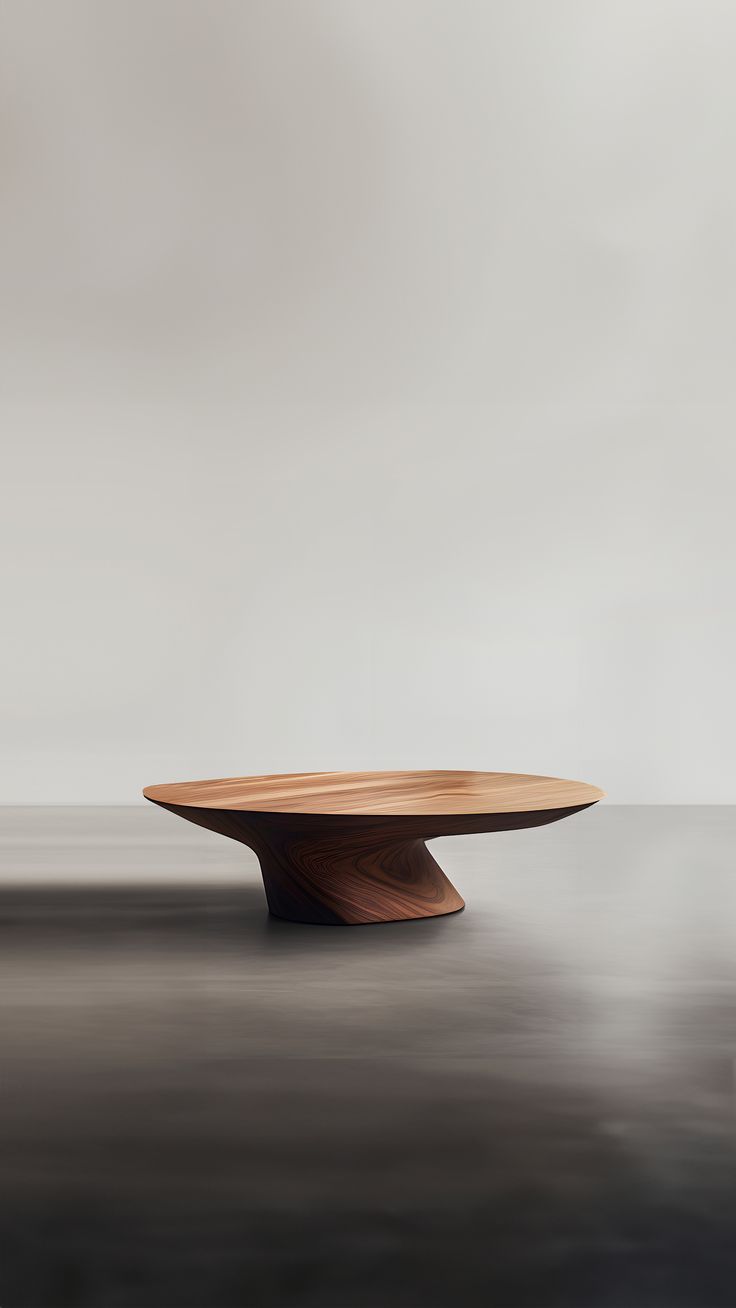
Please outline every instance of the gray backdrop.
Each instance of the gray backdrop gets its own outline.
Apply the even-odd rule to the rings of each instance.
[[[4,449],[1,798],[6,802],[134,802],[143,783],[230,773],[360,767],[445,766],[549,772],[596,781],[618,802],[726,802],[734,799],[734,425],[736,6],[711,0],[506,0],[290,0],[104,0],[0,3],[0,412]]]

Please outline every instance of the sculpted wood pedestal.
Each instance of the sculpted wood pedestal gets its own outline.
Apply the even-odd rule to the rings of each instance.
[[[239,778],[150,786],[142,792],[147,799],[194,823],[251,846],[259,858],[270,912],[277,917],[306,923],[348,925],[437,916],[462,910],[465,903],[426,848],[426,840],[441,836],[507,830],[548,824],[582,810],[602,798],[604,792],[589,784],[530,775],[457,771],[314,773]]]

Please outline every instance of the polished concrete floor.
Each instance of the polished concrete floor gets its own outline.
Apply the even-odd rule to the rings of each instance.
[[[247,851],[153,809],[0,809],[0,1060],[0,1303],[3,1308],[189,1308],[470,1308],[702,1308],[736,1304],[736,808],[620,808],[602,805],[547,829],[435,842],[434,852],[467,901],[465,913],[432,921],[343,929],[299,926],[268,919],[256,864]]]

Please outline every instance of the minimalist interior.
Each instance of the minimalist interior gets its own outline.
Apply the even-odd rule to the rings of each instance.
[[[733,1308],[736,1303],[736,704],[735,5],[719,0],[5,0],[0,5],[0,421],[3,491],[0,550],[0,1308]]]

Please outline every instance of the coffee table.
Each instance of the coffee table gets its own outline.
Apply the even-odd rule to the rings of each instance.
[[[277,917],[312,924],[364,924],[444,915],[463,909],[464,901],[426,848],[425,841],[440,836],[519,829],[547,824],[585,809],[602,798],[605,792],[585,783],[533,775],[468,771],[400,771],[392,772],[323,772],[231,778],[149,786],[142,792],[147,799],[196,824],[232,838],[251,847],[259,858],[270,912]]]

